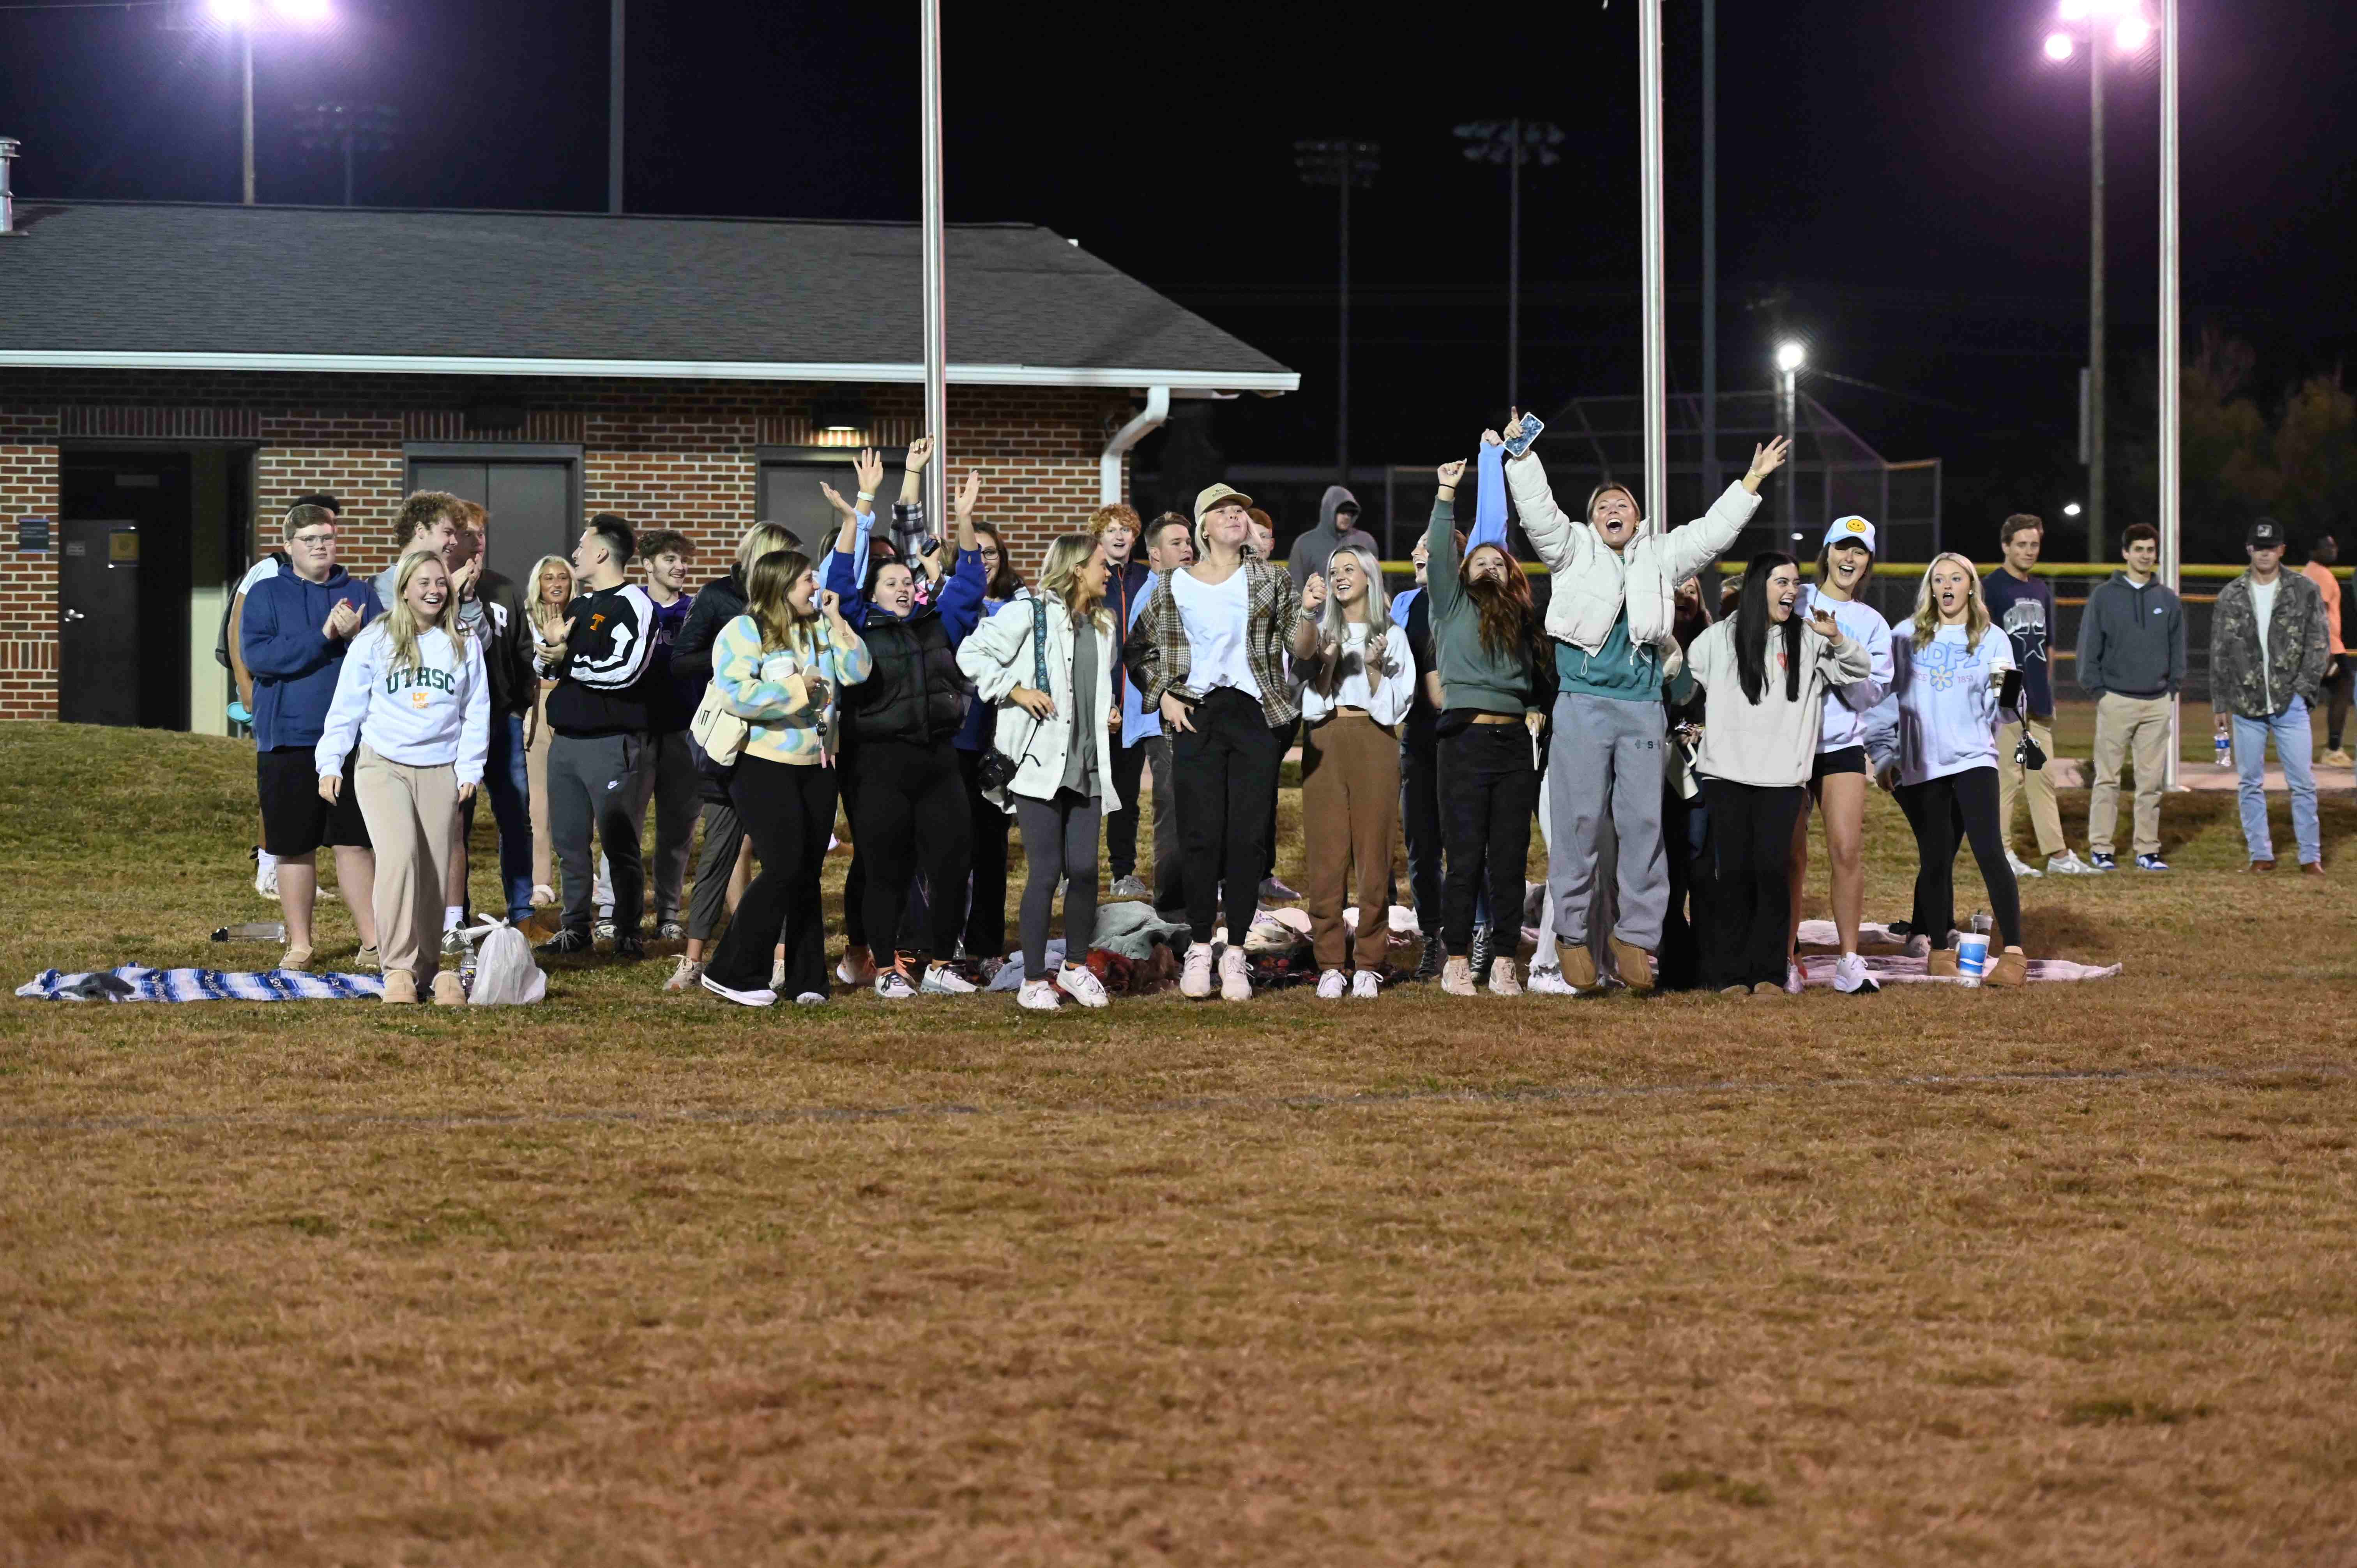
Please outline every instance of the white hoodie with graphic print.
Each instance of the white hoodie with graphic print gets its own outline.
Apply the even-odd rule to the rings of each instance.
[[[479,641],[471,637],[454,639],[437,627],[418,638],[419,662],[415,670],[395,666],[385,619],[380,618],[358,636],[344,661],[315,757],[319,773],[339,772],[357,741],[387,760],[412,767],[454,766],[457,784],[479,784],[485,766],[490,710],[489,684]]]

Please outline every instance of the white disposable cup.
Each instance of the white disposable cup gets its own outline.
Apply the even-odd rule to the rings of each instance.
[[[1960,935],[1958,949],[1958,972],[1964,984],[1975,987],[1980,984],[1986,970],[1988,960],[1988,938],[1986,934],[1975,932]]]

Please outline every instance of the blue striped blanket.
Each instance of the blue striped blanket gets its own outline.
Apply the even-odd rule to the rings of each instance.
[[[49,969],[15,993],[20,998],[61,1001],[149,1002],[351,1000],[382,998],[382,979],[375,974],[317,973],[279,970],[259,972],[193,968],[162,970],[130,964],[109,971],[73,973]]]

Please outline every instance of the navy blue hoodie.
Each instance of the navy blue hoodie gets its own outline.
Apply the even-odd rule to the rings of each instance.
[[[337,566],[320,582],[315,584],[289,570],[257,584],[247,595],[240,628],[241,652],[254,679],[253,729],[260,749],[317,746],[351,639],[328,638],[322,629],[336,603],[349,603],[361,612],[362,628],[379,617],[381,606],[372,585]]]

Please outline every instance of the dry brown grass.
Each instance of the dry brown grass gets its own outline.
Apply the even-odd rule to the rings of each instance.
[[[2357,1562],[2357,1301],[2348,883],[2238,878],[2230,797],[2169,802],[2177,876],[2032,885],[2030,947],[2130,964],[2123,982],[2007,994],[1897,990],[1872,1000],[1319,1004],[1296,993],[1232,1010],[1160,1000],[1047,1021],[997,1002],[762,1017],[656,994],[656,970],[563,972],[551,1005],[490,1016],[353,1006],[0,1007],[0,1562]],[[0,763],[23,786],[0,820],[16,892],[0,970],[220,957],[189,935],[260,907],[236,888],[249,759],[221,743],[6,726]],[[1871,912],[1898,913],[1912,852],[1877,802]],[[2328,857],[2357,837],[2347,797],[2330,803]]]

